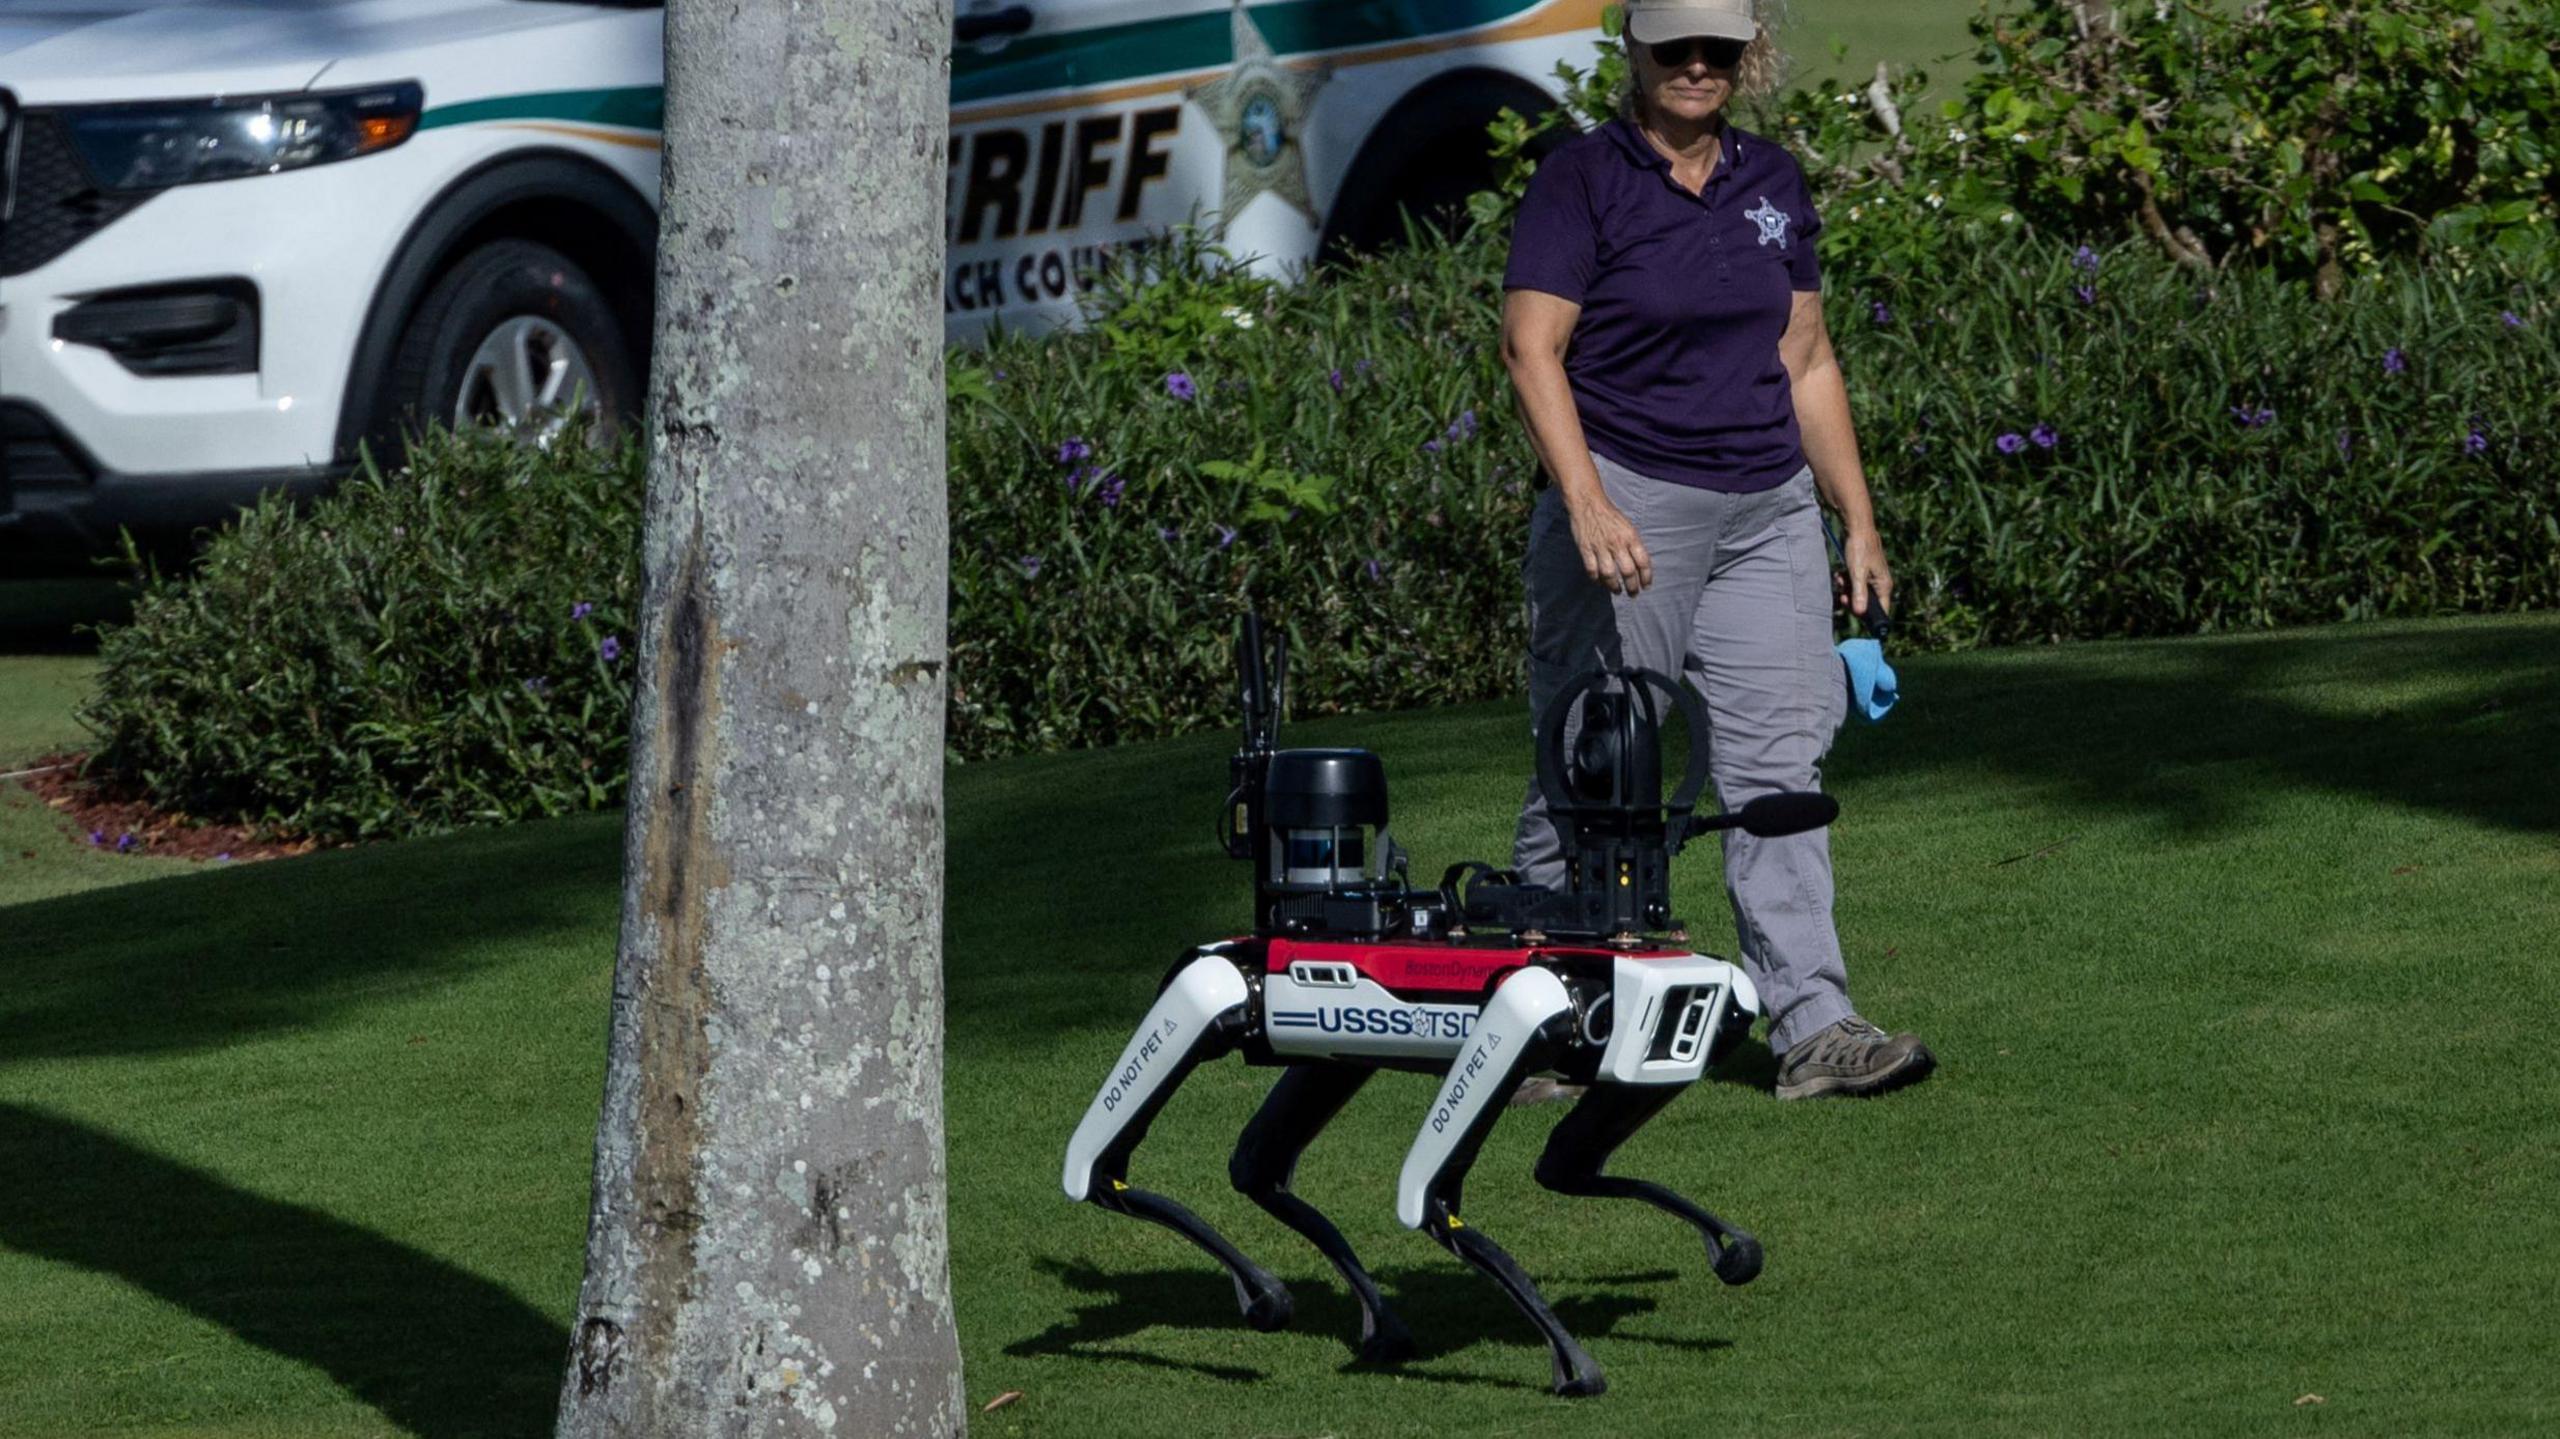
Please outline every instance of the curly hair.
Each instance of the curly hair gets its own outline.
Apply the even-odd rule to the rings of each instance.
[[[1754,9],[1759,31],[1746,49],[1737,70],[1734,93],[1737,98],[1761,98],[1777,93],[1789,64],[1776,43],[1775,33],[1786,24],[1786,0],[1756,0]],[[1617,114],[1630,121],[1637,120],[1640,100],[1634,80],[1635,64],[1630,52],[1617,98]],[[1632,47],[1632,38],[1622,32],[1620,39],[1622,47]]]

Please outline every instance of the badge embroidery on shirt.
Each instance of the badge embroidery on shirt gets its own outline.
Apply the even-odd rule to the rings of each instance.
[[[1764,194],[1757,209],[1744,212],[1744,218],[1751,220],[1758,226],[1758,242],[1764,246],[1774,242],[1784,249],[1789,247],[1787,232],[1789,216],[1774,206]]]

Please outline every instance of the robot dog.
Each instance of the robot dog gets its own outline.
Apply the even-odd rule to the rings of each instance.
[[[1556,1394],[1598,1395],[1606,1380],[1509,1254],[1459,1217],[1464,1178],[1519,1080],[1541,1074],[1589,1087],[1552,1135],[1534,1173],[1544,1187],[1570,1195],[1639,1199],[1695,1225],[1724,1284],[1747,1284],[1763,1267],[1759,1242],[1663,1185],[1602,1174],[1613,1152],[1700,1075],[1718,1046],[1745,1031],[1759,1010],[1752,984],[1736,965],[1690,953],[1669,908],[1668,860],[1696,833],[1735,827],[1760,835],[1796,834],[1831,822],[1837,803],[1818,793],[1768,794],[1725,816],[1696,816],[1708,728],[1694,694],[1652,670],[1592,669],[1568,685],[1538,718],[1537,778],[1569,850],[1569,888],[1554,892],[1475,861],[1451,866],[1437,890],[1407,887],[1409,858],[1389,835],[1384,767],[1362,749],[1275,749],[1288,667],[1284,634],[1266,656],[1257,618],[1247,617],[1238,645],[1244,732],[1219,830],[1227,852],[1254,865],[1254,932],[1195,948],[1179,959],[1070,1140],[1063,1175],[1067,1197],[1174,1229],[1213,1257],[1233,1279],[1246,1323],[1267,1332],[1288,1324],[1292,1299],[1283,1284],[1181,1204],[1128,1183],[1129,1162],[1155,1117],[1195,1066],[1229,1053],[1284,1072],[1240,1137],[1229,1167],[1234,1187],[1321,1250],[1362,1306],[1361,1360],[1387,1363],[1412,1354],[1411,1336],[1333,1223],[1288,1188],[1299,1155],[1380,1068],[1441,1076],[1397,1184],[1397,1216],[1493,1280],[1550,1344]],[[1683,784],[1663,800],[1656,692],[1670,695],[1687,717],[1692,751]]]

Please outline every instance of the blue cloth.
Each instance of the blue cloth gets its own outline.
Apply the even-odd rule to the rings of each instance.
[[[1898,677],[1883,655],[1880,643],[1872,638],[1854,638],[1839,643],[1837,649],[1844,665],[1851,706],[1872,722],[1881,720],[1899,700]]]

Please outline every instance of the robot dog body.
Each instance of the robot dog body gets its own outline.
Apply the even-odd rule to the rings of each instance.
[[[1404,854],[1387,835],[1383,768],[1365,750],[1273,750],[1286,658],[1285,644],[1264,664],[1257,624],[1249,619],[1240,648],[1247,725],[1222,830],[1229,852],[1256,863],[1256,930],[1198,948],[1180,958],[1071,1138],[1063,1178],[1068,1197],[1175,1229],[1216,1259],[1233,1279],[1247,1323],[1271,1331],[1290,1320],[1287,1288],[1184,1206],[1128,1183],[1129,1162],[1155,1116],[1197,1065],[1230,1054],[1285,1071],[1240,1138],[1229,1167],[1235,1187],[1321,1250],[1363,1307],[1362,1360],[1391,1361],[1412,1353],[1411,1336],[1332,1222],[1288,1189],[1299,1155],[1378,1069],[1404,1069],[1440,1076],[1397,1182],[1397,1216],[1494,1280],[1550,1344],[1556,1393],[1597,1395],[1606,1381],[1511,1256],[1459,1216],[1465,1174],[1520,1079],[1545,1074],[1588,1087],[1551,1137],[1535,1173],[1545,1187],[1572,1195],[1639,1198],[1696,1226],[1724,1283],[1746,1284],[1762,1267],[1758,1242],[1665,1186],[1602,1173],[1615,1149],[1702,1074],[1719,1047],[1748,1028],[1759,1002],[1739,967],[1685,950],[1667,908],[1667,859],[1693,831],[1733,826],[1777,834],[1826,824],[1836,809],[1820,795],[1765,796],[1734,816],[1694,817],[1704,725],[1689,696],[1650,672],[1593,671],[1568,688],[1540,720],[1539,774],[1560,827],[1570,827],[1570,888],[1551,892],[1480,864],[1454,865],[1436,891],[1404,886]],[[1692,778],[1668,804],[1661,797],[1651,687],[1691,706]]]

